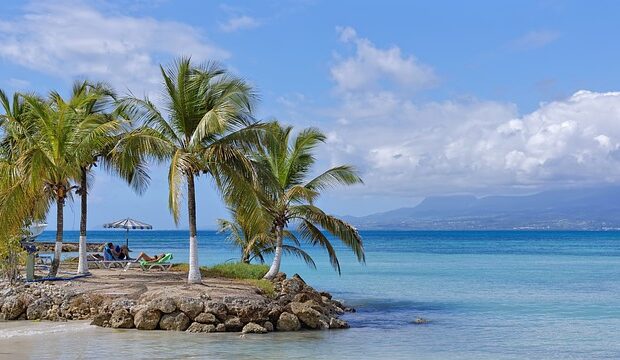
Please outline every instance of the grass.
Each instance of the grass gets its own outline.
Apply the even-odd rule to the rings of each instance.
[[[221,264],[218,264],[211,267],[201,267],[200,269],[202,277],[222,277],[240,280],[243,282],[258,288],[268,297],[275,297],[275,292],[274,287],[271,281],[262,279],[269,269],[269,265],[259,264],[231,263],[225,263]],[[186,263],[179,263],[172,266],[171,271],[185,272],[189,271],[189,265]]]
[[[269,269],[269,265],[259,264],[233,263],[221,263],[207,268],[207,276],[218,277],[222,277],[236,279],[250,279],[259,280],[266,274]]]

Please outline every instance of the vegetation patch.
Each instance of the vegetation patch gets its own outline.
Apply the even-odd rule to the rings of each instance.
[[[262,279],[269,269],[269,266],[264,264],[231,263],[224,263],[215,265],[206,269],[206,276],[215,277],[222,277],[236,279],[252,279],[257,280]]]
[[[244,282],[256,287],[260,289],[264,295],[270,298],[275,298],[276,294],[275,290],[274,285],[271,281],[264,279],[245,279]]]

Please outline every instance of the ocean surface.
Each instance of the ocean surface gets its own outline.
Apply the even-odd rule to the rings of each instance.
[[[103,329],[80,322],[61,323],[25,322],[0,323],[0,358],[66,359],[79,358],[123,358],[152,359],[185,358],[240,359],[249,358],[274,359],[620,359],[620,232],[543,232],[519,231],[433,232],[415,231],[364,231],[363,235],[367,259],[366,264],[359,264],[341,245],[337,246],[342,268],[342,276],[333,271],[321,249],[309,249],[318,265],[317,271],[309,268],[295,258],[285,256],[282,269],[290,275],[298,273],[315,288],[328,291],[359,311],[345,316],[353,328],[347,330],[316,332],[276,333],[241,337],[237,334],[194,334]],[[188,250],[187,231],[130,231],[130,248],[149,253],[172,252],[176,262],[187,262]],[[225,236],[211,231],[200,231],[199,236],[200,263],[208,265],[238,258],[238,251],[226,243]],[[89,241],[124,241],[124,231],[90,231]],[[77,241],[78,232],[66,232],[67,241]],[[412,324],[418,316],[431,321],[424,325]],[[53,241],[53,233],[45,232],[40,239]]]

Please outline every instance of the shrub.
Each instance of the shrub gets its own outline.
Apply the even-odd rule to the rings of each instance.
[[[259,280],[266,274],[269,269],[269,266],[264,264],[231,263],[230,263],[223,263],[207,268],[207,276],[216,277],[221,277],[237,279],[250,279]]]

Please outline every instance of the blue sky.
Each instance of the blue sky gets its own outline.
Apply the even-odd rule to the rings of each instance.
[[[44,93],[54,88],[66,93],[74,79],[107,80],[123,93],[127,90],[156,97],[160,88],[157,66],[181,55],[190,55],[197,61],[216,59],[254,84],[262,97],[256,116],[261,119],[277,118],[298,128],[317,125],[327,133],[328,141],[319,154],[321,168],[349,162],[359,168],[366,185],[327,192],[320,203],[331,213],[360,215],[415,204],[425,196],[447,194],[520,194],[561,187],[576,187],[618,183],[620,176],[620,94],[615,92],[620,88],[620,52],[615,45],[620,29],[616,16],[620,11],[620,3],[613,1],[582,2],[572,1],[440,1],[426,2],[292,1],[230,2],[204,1],[98,1],[38,2],[4,1],[0,6],[0,88],[10,92],[28,90]],[[89,228],[97,229],[108,220],[131,216],[151,222],[158,228],[175,228],[167,209],[166,172],[164,166],[153,166],[151,188],[140,198],[119,181],[99,172],[91,193]],[[215,219],[227,215],[211,185],[205,178],[200,182],[198,215],[200,228],[213,228]],[[77,202],[66,208],[67,229],[77,229],[79,221]]]

